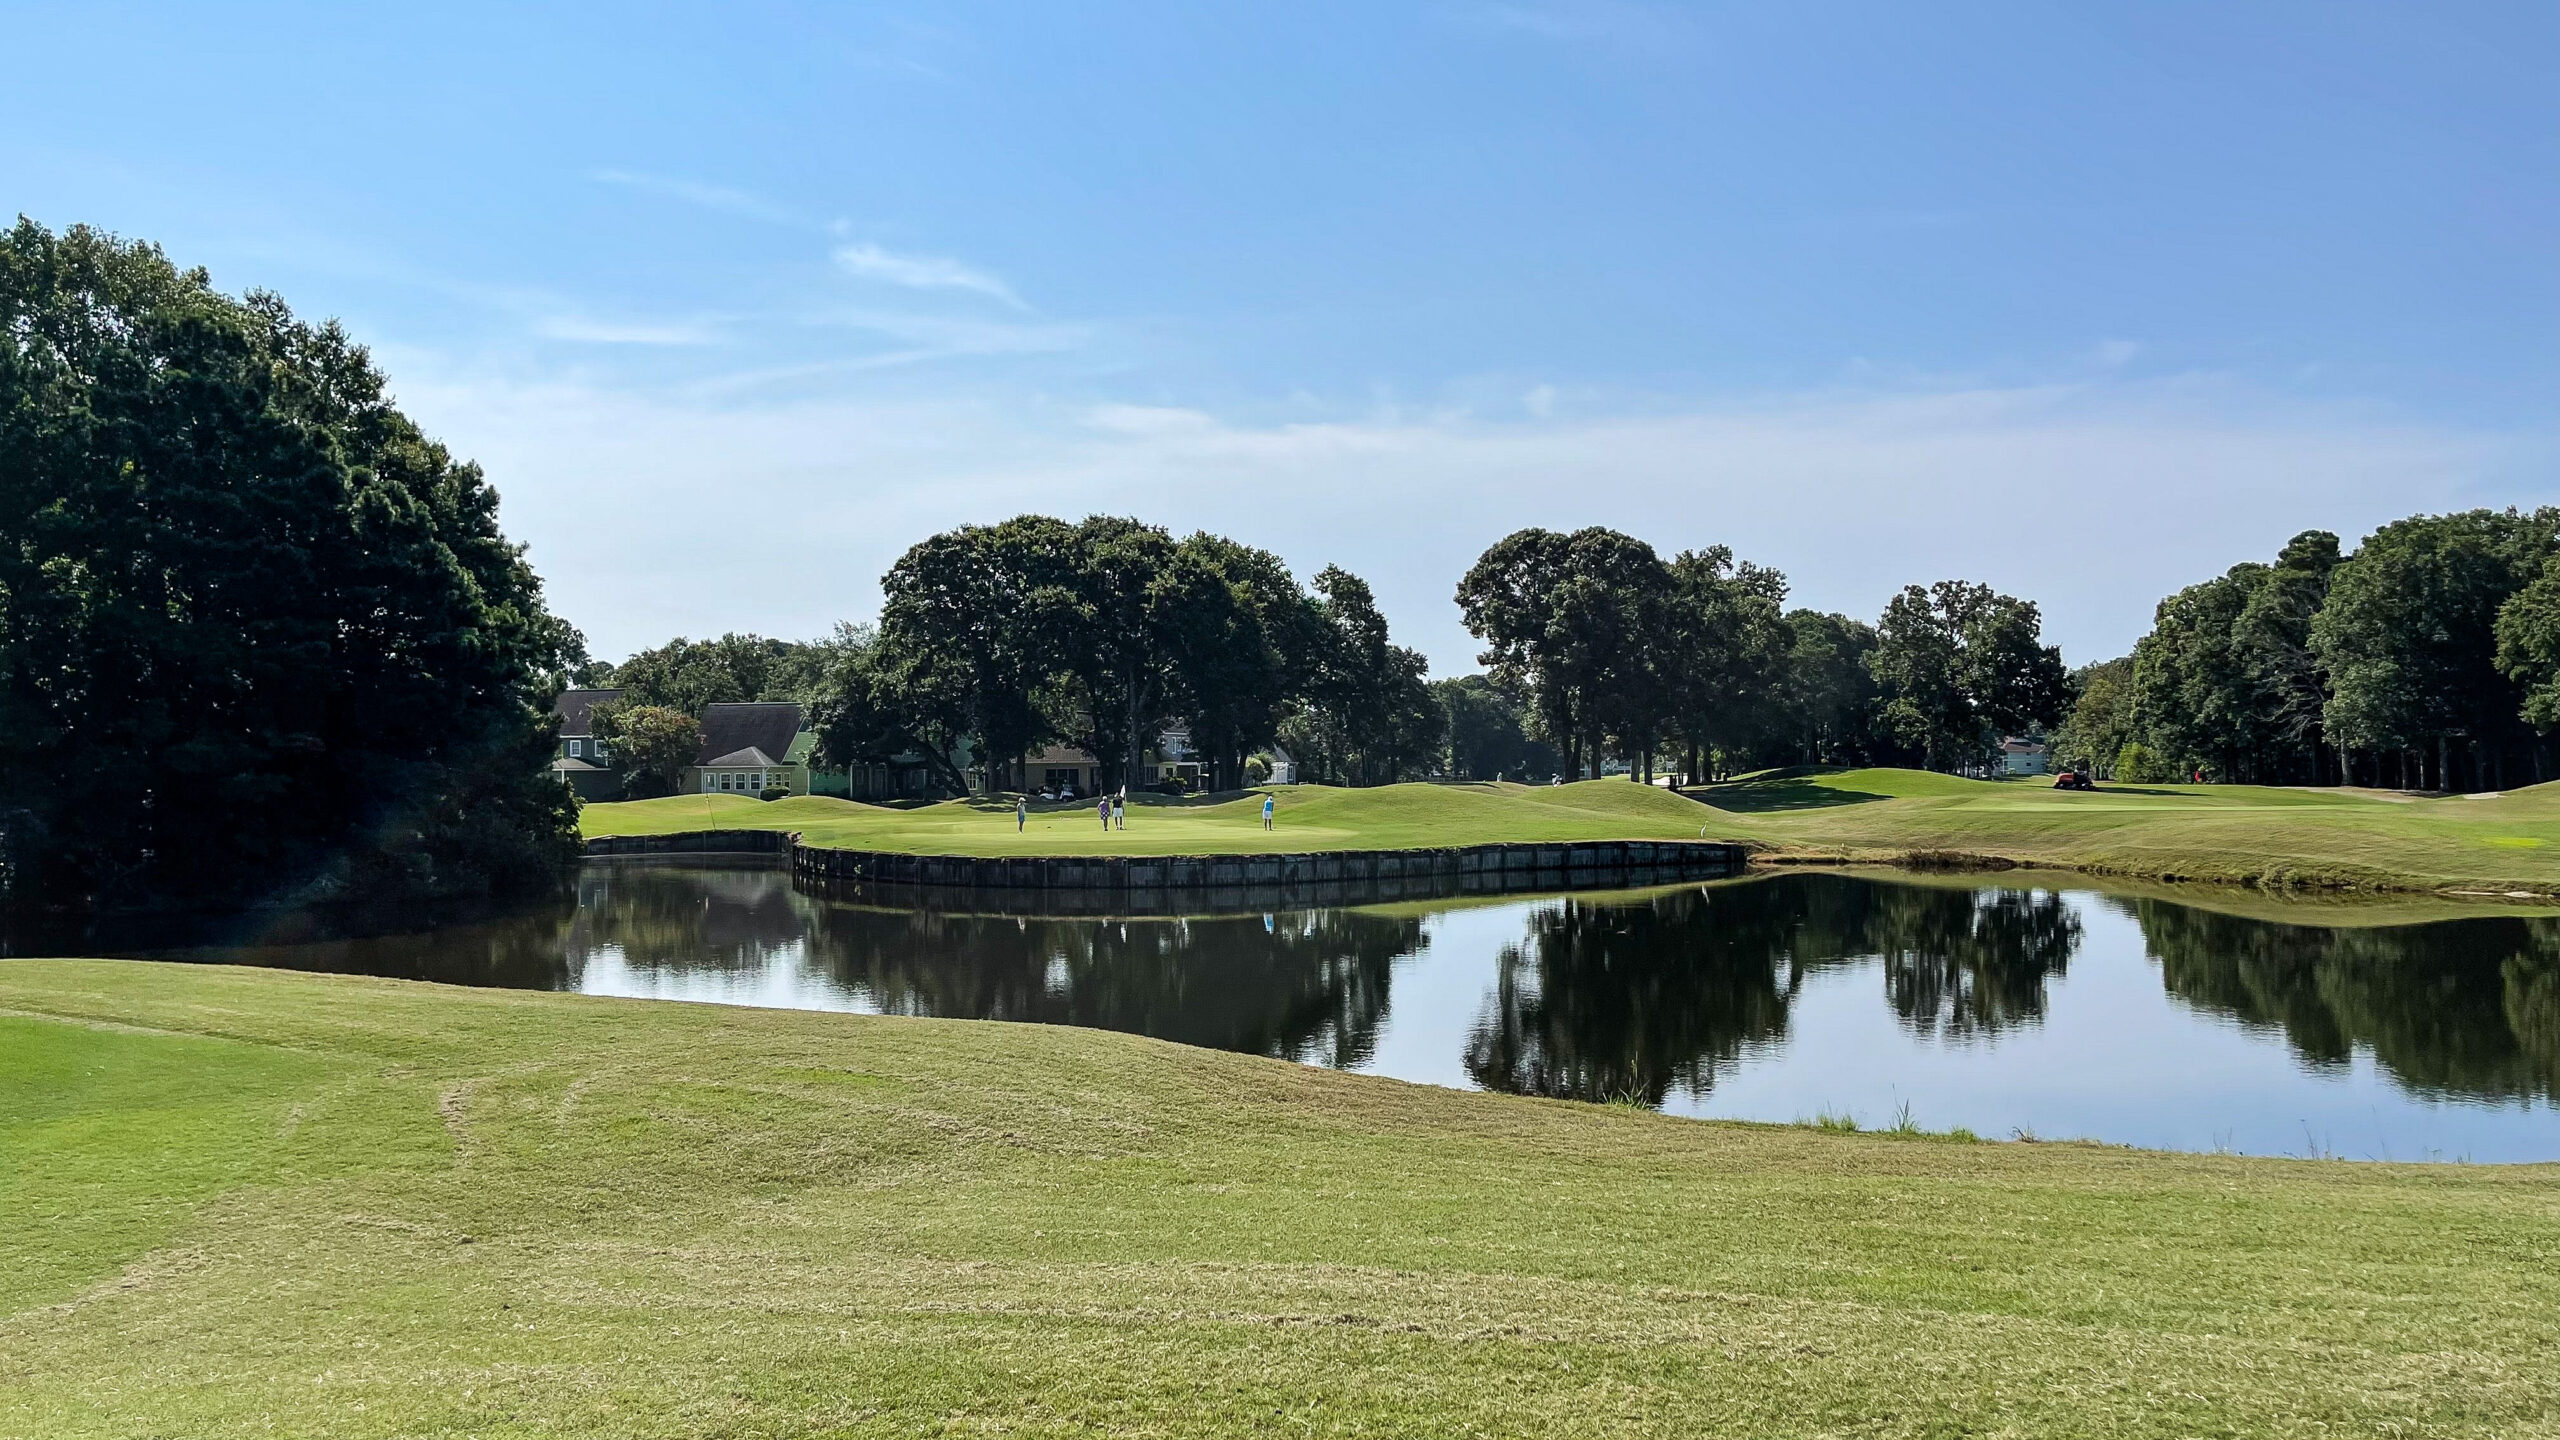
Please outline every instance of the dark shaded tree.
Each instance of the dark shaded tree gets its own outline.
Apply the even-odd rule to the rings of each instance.
[[[1480,673],[1432,682],[1431,690],[1445,717],[1448,737],[1448,772],[1455,778],[1483,781],[1506,779],[1533,781],[1558,772],[1559,762],[1552,747],[1530,736],[1527,699]]]
[[[2546,560],[2538,574],[2500,607],[2494,630],[2497,646],[2495,661],[2501,673],[2524,692],[2518,716],[2541,733],[2560,729],[2560,555]],[[2535,781],[2543,780],[2542,746],[2532,746]]]
[[[969,738],[965,727],[971,714],[965,705],[947,705],[928,688],[909,683],[909,671],[882,647],[876,631],[844,623],[826,645],[824,666],[816,674],[809,720],[819,739],[821,761],[832,766],[885,765],[913,756],[952,794],[966,794],[971,786],[954,759]]]
[[[14,832],[12,892],[59,907],[204,906],[405,894],[492,895],[558,885],[577,852],[574,799],[550,774],[549,691],[584,655],[578,635],[546,610],[537,577],[497,526],[497,496],[477,467],[456,460],[392,405],[366,352],[334,324],[306,325],[270,293],[230,299],[151,248],[77,227],[58,235],[23,219],[0,243],[0,719],[0,822]]]
[[[1846,616],[1801,609],[1786,614],[1787,642],[1776,690],[1766,703],[1771,717],[1763,731],[1756,755],[1769,763],[1848,765],[1899,763],[1903,749],[1882,729],[1880,690],[1867,662],[1877,643],[1874,628]]]

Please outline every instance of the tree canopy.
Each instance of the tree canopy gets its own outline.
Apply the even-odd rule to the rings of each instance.
[[[2350,555],[2328,531],[2303,531],[2269,563],[2248,562],[2161,601],[2152,630],[2136,645],[2124,695],[2088,689],[2072,726],[2075,757],[2086,748],[2080,716],[2101,699],[2123,702],[2113,722],[2121,753],[2140,762],[2118,778],[2167,778],[2201,770],[2210,778],[2273,783],[2354,781],[2451,789],[2503,786],[2510,758],[2525,760],[2533,780],[2547,775],[2548,732],[2559,727],[2560,610],[2560,507],[2412,517],[2381,527]]]
[[[1908,586],[1889,602],[1867,665],[1886,692],[1883,721],[1895,736],[1923,752],[1932,768],[1954,768],[1984,760],[2000,736],[2059,721],[2066,698],[2066,675],[2058,649],[2042,644],[2038,607],[1975,583],[1944,580],[1928,587]]]
[[[1097,757],[1109,783],[1144,783],[1139,762],[1170,726],[1186,728],[1215,789],[1241,786],[1247,757],[1288,732],[1310,751],[1315,773],[1367,782],[1421,773],[1439,757],[1441,714],[1424,689],[1422,657],[1394,644],[1364,582],[1335,568],[1303,586],[1275,555],[1205,532],[1178,539],[1162,528],[1122,517],[1092,517],[1077,523],[1032,515],[940,533],[908,549],[883,580],[886,602],[878,635],[815,684],[828,757],[839,762],[917,754],[954,789],[969,783],[953,754],[964,749],[982,785],[998,784],[996,767],[1046,741],[1072,743]]]
[[[0,606],[0,806],[14,894],[73,909],[508,891],[555,881],[575,853],[574,800],[547,772],[553,744],[546,711],[558,674],[584,657],[578,634],[547,611],[538,578],[497,526],[497,497],[480,470],[428,439],[387,398],[381,373],[337,325],[300,322],[274,294],[227,297],[153,248],[77,227],[58,235],[23,219],[0,242]]]

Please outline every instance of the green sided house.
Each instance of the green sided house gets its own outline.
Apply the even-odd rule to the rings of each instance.
[[[802,706],[791,702],[712,703],[700,716],[704,739],[695,764],[686,771],[683,787],[688,792],[758,795],[770,787],[798,795],[811,793],[811,762],[817,736],[804,728]]]

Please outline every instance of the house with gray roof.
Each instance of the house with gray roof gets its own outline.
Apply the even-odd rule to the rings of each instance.
[[[686,772],[682,788],[689,792],[758,795],[771,787],[797,794],[810,794],[810,763],[817,737],[806,729],[802,707],[795,702],[744,702],[709,704],[701,717],[703,739],[696,762]]]
[[[619,700],[623,692],[615,688],[574,688],[564,690],[555,702],[554,711],[559,723],[559,750],[551,766],[553,773],[586,800],[606,800],[620,797],[623,779],[607,754],[604,744],[592,734],[592,720],[595,709]]]

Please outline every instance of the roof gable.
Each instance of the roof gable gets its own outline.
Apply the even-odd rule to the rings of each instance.
[[[618,701],[624,692],[618,688],[571,688],[563,690],[554,705],[554,713],[560,720],[560,734],[564,737],[585,737],[591,734],[591,717],[595,708]]]
[[[777,765],[762,749],[751,746],[701,763],[701,768],[765,768]]]
[[[795,702],[716,703],[706,707],[701,720],[703,734],[696,765],[727,763],[723,758],[753,748],[768,757],[786,755],[801,727],[801,707]]]

